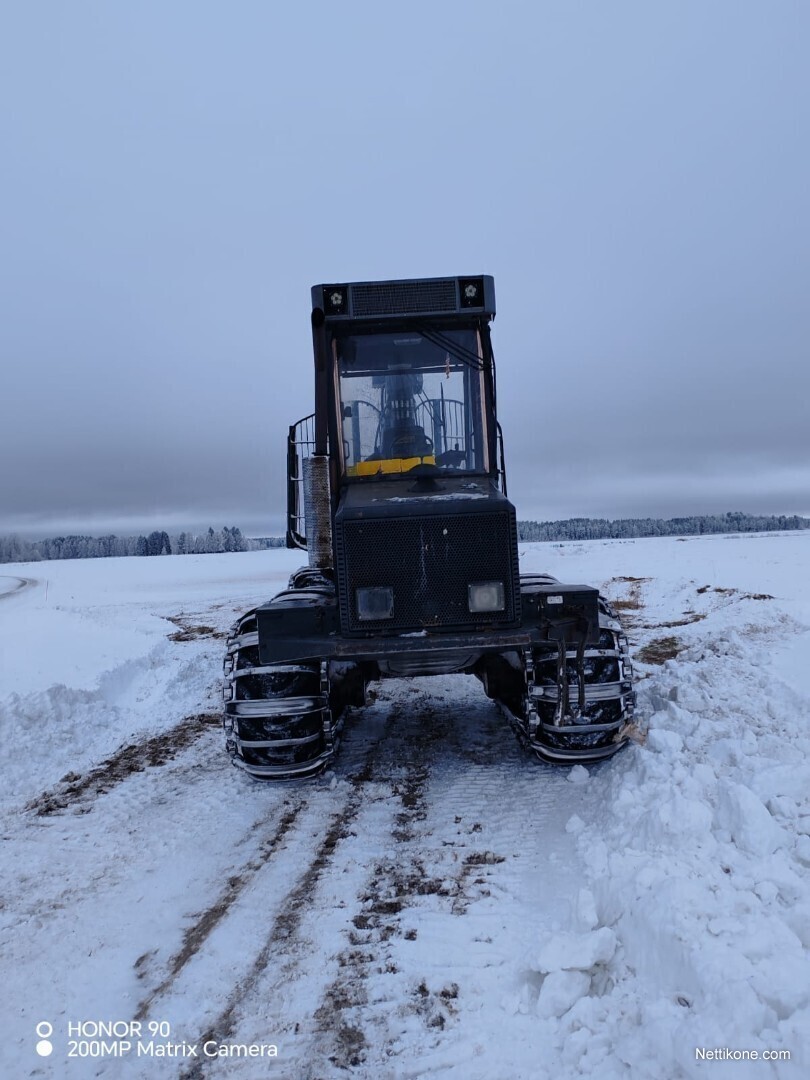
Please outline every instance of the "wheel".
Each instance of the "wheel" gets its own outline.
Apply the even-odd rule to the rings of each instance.
[[[614,610],[600,597],[600,631],[598,645],[587,645],[582,656],[582,675],[576,649],[567,649],[564,659],[555,643],[533,650],[533,682],[529,689],[530,705],[536,716],[536,733],[531,743],[538,756],[550,761],[596,760],[613,755],[627,740],[626,729],[633,719],[635,703],[629,647]]]
[[[227,748],[234,762],[259,780],[290,780],[314,775],[321,771],[332,752],[331,718],[328,700],[328,684],[325,688],[319,663],[261,665],[259,656],[255,614],[250,613],[235,625],[226,653],[224,690],[225,704],[224,724],[227,738]]]

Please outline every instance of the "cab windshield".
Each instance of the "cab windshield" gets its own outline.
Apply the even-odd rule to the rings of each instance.
[[[350,479],[404,473],[422,463],[453,472],[488,472],[481,344],[476,329],[447,330],[352,335],[336,339],[337,380],[342,431],[343,474]]]

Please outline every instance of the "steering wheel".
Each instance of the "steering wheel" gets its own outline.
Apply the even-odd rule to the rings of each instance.
[[[394,438],[391,443],[391,456],[397,458],[403,458],[432,455],[434,447],[432,440],[422,432],[408,432]]]

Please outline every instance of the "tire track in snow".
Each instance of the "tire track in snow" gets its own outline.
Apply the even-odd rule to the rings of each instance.
[[[220,713],[198,713],[186,717],[170,729],[136,743],[124,745],[111,756],[84,774],[69,773],[56,785],[29,802],[24,809],[41,817],[55,814],[77,804],[87,801],[89,805],[83,806],[84,813],[91,811],[94,800],[136,773],[162,766],[192,745],[213,727],[221,723]]]
[[[464,986],[439,973],[424,944],[410,946],[425,918],[430,936],[466,917],[469,905],[491,895],[508,895],[514,878],[524,871],[506,846],[501,819],[511,824],[516,813],[527,836],[538,837],[537,822],[503,800],[505,780],[513,778],[535,807],[539,788],[552,787],[538,802],[553,802],[562,787],[571,789],[561,774],[551,786],[552,770],[524,757],[496,707],[475,692],[458,697],[458,681],[436,693],[408,685],[380,695],[387,710],[374,730],[374,716],[362,715],[348,730],[335,765],[338,777],[353,787],[336,806],[335,793],[314,787],[310,810],[331,813],[317,838],[286,858],[300,859],[290,891],[267,898],[264,913],[270,925],[265,938],[251,941],[243,969],[213,1020],[201,1023],[199,1040],[226,1043],[276,1042],[289,1075],[308,1080],[355,1070],[364,1077],[390,1075],[388,1052],[403,1053],[400,1024],[420,1023],[425,1047],[435,1047],[455,1028],[454,1042],[463,1041],[466,1011]],[[487,944],[490,920],[474,917],[462,934],[471,970],[498,963],[498,945]],[[193,1080],[228,1069],[214,1057],[190,1064],[181,1076]],[[234,941],[249,915],[247,900],[222,931]],[[199,957],[210,968],[218,945]]]
[[[3,586],[0,590],[0,600],[2,600],[18,594],[25,589],[38,584],[37,579],[5,575],[0,575],[0,579],[4,582],[14,582],[11,586]]]
[[[273,922],[270,932],[246,975],[237,985],[226,1005],[199,1041],[203,1043],[212,1040],[218,1043],[227,1042],[236,1029],[238,1012],[242,1004],[258,986],[272,958],[293,941],[307,908],[307,903],[325,870],[329,867],[336,848],[347,833],[347,829],[359,812],[362,798],[358,789],[350,794],[342,808],[333,816],[326,833],[318,846],[312,860],[294,887],[288,894]],[[195,1080],[205,1074],[206,1062],[200,1061],[181,1074],[184,1080]],[[292,958],[288,963],[295,964],[296,960]]]
[[[355,948],[371,919],[378,926],[381,944],[398,932],[397,917],[404,901],[386,899],[367,876],[365,884],[337,906],[318,901],[317,890],[324,878],[337,881],[348,867],[368,854],[370,823],[357,824],[364,813],[374,819],[383,803],[390,826],[382,832],[374,828],[375,844],[385,849],[392,844],[411,842],[416,836],[414,824],[426,817],[425,794],[430,771],[426,759],[430,746],[443,743],[447,733],[436,721],[435,702],[415,708],[402,698],[388,702],[387,716],[369,746],[356,748],[351,743],[370,737],[362,719],[343,746],[344,756],[338,759],[337,767],[354,787],[332,819],[306,870],[282,902],[265,942],[217,1018],[201,1039],[222,1042],[235,1038],[244,1020],[243,1002],[257,994],[272,960],[278,986],[317,980],[306,996],[314,995],[319,1004],[313,1012],[314,1025],[294,1024],[298,1044],[294,1049],[295,1058],[330,1060],[348,1068],[368,1043],[367,1033],[353,1021],[347,1010],[365,1004],[363,986],[365,968],[384,961],[379,948]],[[325,920],[334,936],[349,934],[349,944],[329,958],[338,965],[338,972],[325,987],[323,971],[302,967],[308,955],[302,922],[314,919],[320,923]],[[190,1080],[204,1075],[212,1061],[201,1061],[182,1074]],[[361,851],[348,850],[338,859],[335,852],[349,840]],[[309,1052],[301,1044],[306,1040],[315,1046]],[[396,814],[392,799],[399,799],[400,811]],[[276,1018],[291,1028],[290,1017]],[[390,862],[392,874],[396,873],[396,862]],[[345,772],[339,768],[342,760],[348,766]],[[382,854],[373,863],[380,867]]]
[[[574,852],[574,839],[561,828],[580,799],[580,790],[567,782],[566,773],[529,758],[521,750],[496,706],[471,689],[459,692],[460,681],[449,682],[412,699],[421,722],[404,731],[406,756],[410,745],[423,772],[414,791],[402,786],[403,809],[393,832],[399,846],[376,863],[367,884],[365,914],[354,940],[354,957],[347,948],[344,966],[358,965],[363,983],[354,989],[340,973],[329,988],[333,1027],[324,1031],[312,1057],[311,1071],[296,1073],[303,1080],[320,1080],[350,1071],[361,1080],[428,1075],[449,1045],[449,1059],[462,1063],[472,1054],[478,1033],[481,986],[492,982],[506,995],[520,974],[519,965],[510,971],[509,954],[523,955],[526,942],[558,919],[561,895],[555,886],[571,885],[568,859]],[[503,901],[511,926],[499,936],[492,932],[502,921],[494,912]],[[355,1032],[364,1034],[365,1047],[342,1037]],[[549,885],[536,891],[544,877]],[[419,709],[420,697],[430,708]],[[554,902],[544,911],[544,898]]]
[[[197,919],[194,924],[185,931],[181,947],[169,960],[164,978],[138,1005],[133,1017],[137,1022],[145,1019],[155,1001],[169,990],[187,964],[203,946],[210,935],[225,917],[238,897],[268,863],[294,825],[299,814],[308,804],[302,796],[289,807],[273,830],[261,843],[258,850],[242,868],[228,877],[225,887],[215,901]],[[136,967],[148,957],[146,954],[136,962]]]
[[[352,929],[348,934],[348,944],[337,956],[338,972],[324,991],[314,1013],[317,1056],[340,1069],[352,1069],[363,1063],[366,1049],[372,1043],[361,1011],[369,1005],[366,984],[371,967],[385,965],[386,970],[396,971],[385,954],[386,944],[399,930],[399,915],[405,902],[396,879],[401,870],[398,861],[383,858],[375,863],[363,889],[355,898],[359,909],[351,919]],[[409,738],[411,731],[397,731],[389,736],[384,755],[389,761],[373,761],[371,780],[390,783],[392,796],[400,800],[401,810],[393,816],[390,838],[396,844],[406,844],[415,838],[414,824],[426,816],[425,791],[430,772],[423,757],[428,741],[423,735],[435,714],[433,709],[422,707],[408,723],[415,723],[422,737]],[[396,775],[396,766],[405,763],[405,776]],[[393,775],[381,776],[385,764]]]
[[[296,955],[296,945],[301,923],[310,910],[312,897],[320,881],[331,868],[336,849],[349,833],[349,829],[367,802],[365,787],[373,779],[376,759],[387,740],[391,727],[399,717],[399,710],[393,705],[381,730],[374,737],[374,741],[365,751],[358,767],[346,775],[352,787],[343,804],[334,814],[308,865],[293,887],[284,897],[263,945],[255,956],[246,975],[239,980],[216,1019],[208,1025],[201,1043],[211,1040],[222,1043],[228,1040],[236,1030],[242,1005],[258,987],[272,959],[282,962],[283,981],[291,980],[302,959]],[[198,1080],[215,1059],[198,1061],[181,1074],[183,1080]]]
[[[400,974],[395,946],[399,939],[415,940],[416,930],[402,930],[402,914],[433,896],[454,916],[466,912],[465,889],[472,874],[480,874],[483,864],[504,861],[490,852],[474,851],[448,869],[431,864],[424,849],[447,847],[448,842],[434,836],[435,827],[423,824],[428,818],[430,785],[436,759],[446,759],[448,750],[464,758],[481,756],[482,746],[467,747],[452,708],[447,709],[433,694],[417,691],[407,715],[389,737],[383,761],[375,762],[374,781],[390,784],[391,798],[400,804],[391,821],[390,842],[384,856],[373,861],[363,889],[357,894],[357,913],[352,917],[346,947],[337,955],[338,971],[325,990],[315,1011],[316,1028],[310,1057],[316,1077],[326,1061],[340,1071],[363,1068],[369,1053],[377,1059],[369,1075],[383,1075],[376,1069],[385,1063],[378,1049],[391,1043],[395,1035],[389,1027],[394,1002],[418,1016],[427,1030],[439,1031],[455,1016],[459,986],[451,981],[437,993],[428,989],[425,978]],[[507,725],[495,714],[496,723],[485,723],[484,741],[490,756],[502,746],[502,740],[512,741]],[[486,716],[492,707],[481,701]],[[374,990],[368,983],[374,977]]]

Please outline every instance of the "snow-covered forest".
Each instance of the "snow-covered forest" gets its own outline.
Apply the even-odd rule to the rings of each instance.
[[[84,535],[69,535],[33,541],[22,539],[17,536],[0,537],[0,563],[52,560],[138,556],[156,556],[178,554],[216,554],[251,551],[284,546],[283,538],[250,538],[243,536],[239,527],[226,527],[219,530],[211,528],[201,533],[184,532],[171,536],[165,531],[153,531],[147,535],[127,536],[106,535],[95,537]]]
[[[519,523],[519,537],[523,541],[618,539],[664,536],[685,536],[784,531],[810,528],[810,520],[796,515],[753,515],[738,511],[723,514],[656,519],[652,518],[608,520],[602,519],[576,518],[563,521],[543,522],[523,521]]]

